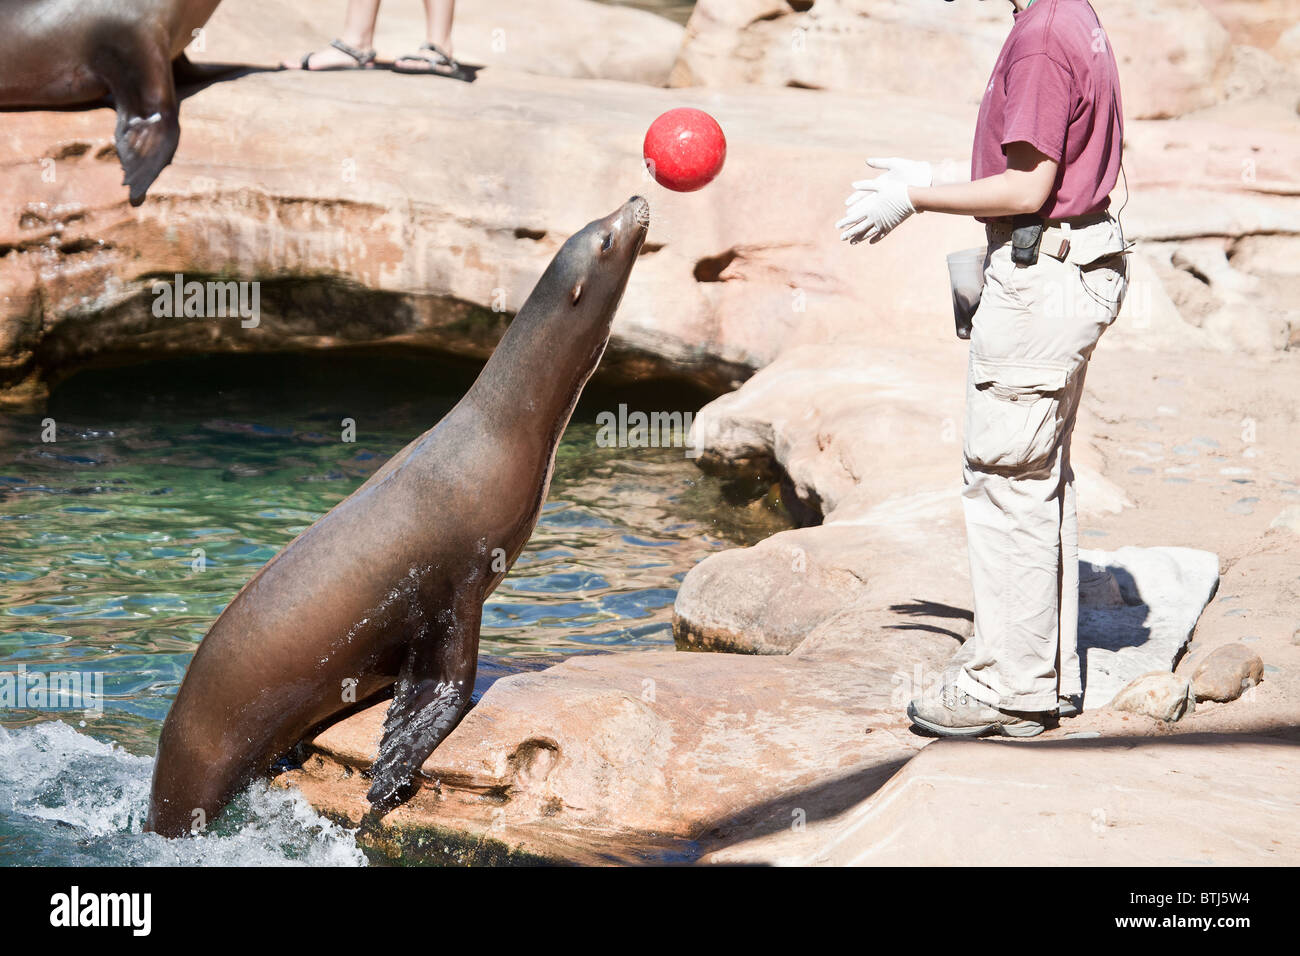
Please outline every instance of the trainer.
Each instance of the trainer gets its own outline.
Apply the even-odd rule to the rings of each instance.
[[[908,160],[868,160],[884,174],[855,184],[848,215],[837,224],[847,242],[880,241],[913,213],[928,211],[975,217],[985,224],[988,242],[983,291],[971,331],[963,451],[963,498],[974,600],[974,632],[937,683],[908,705],[909,718],[923,731],[945,736],[1034,736],[1056,717],[1077,712],[1082,690],[1077,644],[1078,588],[1077,521],[1069,443],[1090,357],[1102,333],[1116,318],[1127,284],[1126,245],[1108,200],[1120,173],[1123,127],[1118,72],[1105,32],[1088,0],[1012,0],[1015,19],[982,100],[974,138],[970,183],[934,183],[930,163]]]

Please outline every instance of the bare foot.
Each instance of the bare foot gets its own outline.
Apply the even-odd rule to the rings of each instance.
[[[283,69],[299,70],[304,69],[312,71],[369,68],[373,67],[373,53],[367,50],[370,60],[359,60],[350,54],[331,46],[310,53],[296,60],[284,60],[281,64]]]

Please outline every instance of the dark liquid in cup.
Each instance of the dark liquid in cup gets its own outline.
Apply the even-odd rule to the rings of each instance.
[[[958,338],[966,340],[970,338],[973,325],[973,317],[979,305],[979,298],[977,297],[972,301],[965,295],[955,289],[952,294],[956,334]]]

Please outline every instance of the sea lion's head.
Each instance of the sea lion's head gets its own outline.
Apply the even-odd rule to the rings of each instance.
[[[554,382],[559,393],[567,395],[580,388],[595,369],[608,343],[612,321],[649,228],[649,203],[643,198],[635,195],[610,215],[592,222],[566,240],[555,255],[517,315],[493,355],[492,363],[517,368],[524,362],[534,369],[531,374],[542,375]]]
[[[551,262],[534,292],[546,316],[544,337],[551,342],[556,354],[572,353],[575,348],[581,353],[595,352],[597,360],[608,338],[610,326],[648,231],[650,217],[648,201],[639,196],[634,196],[613,213],[590,223],[567,240]]]
[[[612,319],[648,230],[650,219],[649,204],[643,197],[633,196],[617,210],[603,218],[592,222],[568,239],[557,256],[556,263],[564,267],[570,306],[594,313],[606,314]]]

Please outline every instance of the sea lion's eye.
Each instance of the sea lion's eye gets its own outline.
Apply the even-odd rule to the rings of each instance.
[[[606,252],[612,248],[612,231],[611,233],[607,233],[602,244],[601,251]]]

